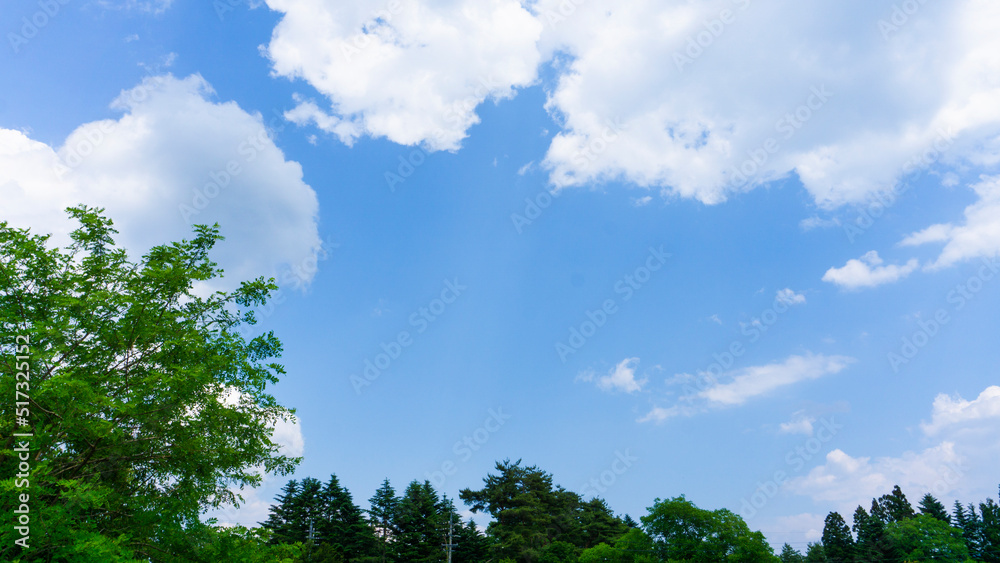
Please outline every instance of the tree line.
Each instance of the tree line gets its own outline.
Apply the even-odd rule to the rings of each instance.
[[[991,498],[977,505],[956,503],[952,514],[930,493],[924,495],[915,511],[899,487],[872,501],[870,511],[858,506],[850,528],[840,514],[832,511],[826,518],[821,541],[809,544],[804,555],[786,543],[777,555],[760,531],[751,531],[743,519],[727,509],[708,510],[697,507],[683,496],[655,501],[638,523],[628,515],[616,515],[602,498],[586,499],[553,483],[552,475],[534,466],[506,460],[498,462],[480,490],[464,489],[458,494],[472,512],[491,515],[491,523],[481,532],[473,520],[460,521],[453,500],[438,495],[429,481],[412,481],[399,497],[387,479],[369,500],[370,508],[366,512],[353,503],[350,494],[333,475],[325,485],[315,479],[291,480],[283,489],[262,528],[270,532],[270,545],[294,544],[300,548],[300,560],[334,563],[427,563],[448,561],[448,551],[454,563],[717,563],[884,563],[913,562],[1000,563],[1000,506]]]

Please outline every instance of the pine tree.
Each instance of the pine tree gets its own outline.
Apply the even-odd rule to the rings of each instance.
[[[948,524],[951,524],[951,519],[947,512],[947,510],[943,504],[931,494],[927,493],[922,498],[919,504],[920,512],[927,515],[931,516]]]
[[[383,483],[369,500],[370,507],[368,511],[370,521],[377,539],[378,550],[380,563],[385,563],[392,560],[392,543],[399,532],[395,524],[399,500],[388,479],[384,479]]]
[[[898,522],[904,519],[914,517],[915,513],[912,507],[898,485],[895,485],[891,494],[885,495],[873,502],[873,514],[875,512],[874,504],[877,504],[879,508],[879,518],[883,520],[886,524],[894,522]]]
[[[1000,506],[989,497],[984,503],[980,503],[980,517],[979,536],[980,552],[979,556],[984,563],[1000,563]]]
[[[321,544],[328,545],[347,562],[355,561],[372,553],[374,546],[374,537],[370,528],[364,518],[361,509],[354,504],[350,492],[341,486],[336,475],[331,475],[330,479],[319,495],[320,505],[315,526],[315,530]]]
[[[822,538],[823,545],[826,556],[830,563],[852,563],[854,559],[854,544],[850,529],[840,514],[836,512],[830,512],[826,518]]]
[[[825,554],[825,550],[822,544],[818,543],[808,543],[805,558],[805,563],[828,563],[829,561]]]
[[[805,563],[806,558],[791,546],[787,542],[783,546],[779,556],[781,563]]]
[[[293,479],[288,482],[282,489],[280,494],[275,498],[277,505],[272,505],[267,520],[260,525],[272,532],[270,543],[274,544],[283,543],[294,543],[298,534],[293,529],[293,523],[296,519],[294,504],[299,492],[299,483]]]
[[[424,563],[441,561],[444,554],[443,545],[442,522],[438,496],[428,480],[423,483],[413,481],[407,488],[398,506],[396,524],[398,528],[397,551],[400,560],[409,563]]]

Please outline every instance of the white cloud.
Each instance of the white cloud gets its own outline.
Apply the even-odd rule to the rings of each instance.
[[[716,408],[740,405],[751,399],[765,394],[776,389],[803,381],[838,373],[856,360],[845,356],[830,356],[810,353],[804,356],[792,355],[782,362],[744,368],[716,375],[704,371],[695,376],[688,374],[676,374],[667,384],[683,385],[686,393],[677,403],[669,407],[654,406],[639,422],[661,422],[677,416],[692,416]],[[701,386],[702,391],[695,388],[696,384]],[[722,384],[719,380],[728,381]]]
[[[276,75],[306,81],[328,99],[322,104],[305,102],[288,115],[299,123],[313,122],[349,143],[366,134],[405,144],[425,143],[436,149],[455,149],[478,118],[474,107],[487,98],[503,98],[536,81],[538,67],[549,62],[556,75],[546,106],[562,129],[554,136],[543,164],[557,188],[615,179],[714,204],[757,184],[796,173],[818,204],[829,207],[862,200],[891,186],[909,172],[935,163],[995,166],[1000,142],[1000,87],[993,78],[1000,72],[1000,6],[988,0],[922,3],[901,27],[880,33],[880,21],[891,19],[894,7],[881,3],[851,4],[829,0],[815,2],[728,0],[637,2],[541,0],[423,0],[401,3],[374,0],[340,3],[312,0],[267,0],[268,7],[283,14],[267,48]],[[748,182],[740,179],[740,167],[751,174]]]
[[[804,295],[798,294],[790,288],[784,288],[786,289],[779,290],[776,295],[776,300],[788,305],[794,305],[807,303]]]
[[[934,436],[951,427],[958,426],[965,426],[971,423],[989,422],[992,418],[995,424],[1000,424],[1000,386],[993,386],[986,388],[975,400],[967,401],[958,396],[954,397],[944,394],[940,394],[934,399],[931,423],[921,423],[921,428],[928,436]]]
[[[835,503],[840,510],[851,510],[859,504],[867,507],[873,498],[886,494],[897,484],[904,490],[916,495],[931,492],[940,498],[955,491],[966,471],[964,460],[956,453],[955,443],[944,442],[919,452],[908,451],[897,457],[884,457],[873,459],[869,457],[852,457],[838,448],[827,454],[825,463],[814,468],[806,475],[792,479],[786,485],[791,492],[811,497],[815,501]]]
[[[878,20],[891,16],[892,8],[884,4],[846,5],[831,0],[810,3],[715,0],[702,2],[620,3],[590,2],[577,6],[574,14],[548,27],[542,51],[570,53],[572,60],[564,66],[548,108],[562,117],[566,125],[551,145],[547,161],[557,185],[571,185],[623,177],[641,186],[666,187],[668,192],[714,204],[747,187],[732,181],[733,170],[745,163],[762,180],[780,178],[794,170],[817,201],[825,206],[863,200],[867,194],[894,183],[910,160],[923,154],[942,132],[950,129],[956,140],[946,156],[955,153],[972,157],[974,146],[997,136],[1000,126],[1000,89],[992,78],[1000,68],[999,7],[986,1],[926,4],[886,40],[878,32]],[[599,142],[608,119],[619,119],[624,125],[621,137],[591,157],[580,158],[585,148]],[[537,9],[558,12],[562,0],[540,0]],[[779,145],[765,160],[759,151],[769,137]],[[810,99],[813,87],[831,94]],[[752,163],[753,151],[763,164]]]
[[[790,421],[780,424],[779,429],[779,433],[788,434],[797,434],[812,435],[813,431],[813,424],[817,418],[812,416],[806,415],[804,411],[800,411],[795,413]]]
[[[960,498],[966,501],[995,493],[995,461],[1000,452],[1000,387],[992,386],[985,389],[976,400],[969,401],[941,394],[934,399],[931,422],[920,424],[925,437],[937,439],[924,449],[905,451],[897,456],[871,457],[853,456],[838,448],[827,454],[825,462],[813,468],[808,474],[791,480],[785,486],[792,492],[810,497],[815,501],[833,504],[834,509],[852,511],[857,505],[868,506],[872,498],[888,493],[897,483],[913,500],[928,491],[943,500]]]
[[[833,283],[847,289],[857,289],[876,286],[897,281],[904,278],[917,269],[919,264],[917,259],[911,259],[904,265],[882,265],[883,261],[876,251],[870,251],[858,259],[850,259],[842,268],[830,268],[823,276],[823,281]]]
[[[268,7],[283,14],[266,49],[276,75],[303,79],[329,99],[329,110],[305,100],[287,116],[298,124],[313,123],[350,144],[363,135],[385,138],[404,145],[424,144],[435,150],[457,150],[468,129],[480,121],[474,110],[483,100],[513,97],[514,89],[533,84],[541,60],[536,45],[543,27],[517,0],[479,0],[391,2],[368,0],[345,3],[314,0],[267,0]]]
[[[212,256],[226,272],[225,287],[232,287],[239,281],[263,275],[283,278],[282,272],[294,271],[298,282],[307,283],[313,275],[320,243],[317,230],[318,203],[314,191],[303,182],[300,164],[287,160],[268,136],[262,116],[245,112],[233,102],[217,103],[209,100],[213,92],[207,82],[197,75],[180,80],[168,75],[146,79],[140,86],[122,93],[112,106],[125,113],[119,118],[83,124],[69,135],[62,147],[53,148],[18,131],[0,129],[0,191],[4,199],[4,219],[19,227],[27,227],[38,233],[54,233],[53,243],[67,245],[69,231],[77,226],[66,218],[64,208],[81,203],[104,208],[120,233],[117,237],[135,259],[153,245],[193,237],[191,223],[219,224],[226,240],[217,244]]]
[[[804,231],[808,231],[819,228],[828,228],[838,226],[841,224],[838,218],[824,219],[817,216],[813,216],[800,221],[800,228]]]
[[[950,266],[961,261],[973,258],[1000,255],[1000,176],[983,176],[980,182],[971,187],[979,197],[978,201],[965,209],[965,221],[964,225],[946,224],[936,224],[905,238],[900,244],[906,246],[913,246],[931,243],[945,243],[940,255],[930,268],[935,269]]]
[[[647,382],[647,378],[637,380],[634,375],[639,362],[639,358],[628,358],[623,360],[605,375],[598,377],[591,369],[578,375],[576,379],[580,381],[591,382],[595,381],[598,388],[604,391],[618,391],[629,393],[639,392]]]
[[[831,356],[809,354],[805,356],[792,355],[783,362],[746,368],[723,374],[723,378],[732,380],[728,383],[716,384],[698,395],[712,403],[722,405],[739,405],[752,398],[781,387],[839,372],[855,360],[844,356]]]

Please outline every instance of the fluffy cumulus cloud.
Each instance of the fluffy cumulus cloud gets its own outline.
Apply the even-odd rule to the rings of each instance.
[[[908,3],[906,9],[884,3],[725,0],[649,2],[538,0],[443,0],[335,2],[331,0],[268,0],[266,4],[283,15],[267,49],[277,75],[304,79],[327,99],[303,100],[288,116],[300,123],[311,122],[349,142],[362,135],[383,136],[399,143],[454,149],[477,119],[474,106],[490,97],[501,98],[534,81],[539,65],[549,64],[555,73],[546,107],[560,125],[543,163],[557,188],[615,179],[712,204],[766,181],[796,173],[819,204],[830,207],[864,200],[914,171],[938,163],[996,166],[1000,133],[1000,6],[989,0]]]
[[[895,282],[907,276],[917,269],[919,263],[917,259],[910,259],[905,265],[885,265],[883,260],[876,251],[870,251],[858,259],[851,259],[841,268],[830,268],[823,276],[823,281],[829,282],[850,290],[874,287],[885,284]]]
[[[810,353],[803,356],[793,355],[781,362],[758,366],[753,366],[715,375],[704,371],[696,376],[681,374],[674,377],[672,381],[683,386],[685,394],[677,403],[669,407],[655,407],[638,421],[643,422],[662,422],[675,416],[691,416],[711,409],[741,405],[748,401],[783,387],[838,373],[856,360],[846,356],[815,354]],[[812,420],[798,420],[789,424],[787,429],[782,424],[782,432],[804,432],[807,423],[810,433]]]
[[[974,258],[996,256],[1000,255],[1000,176],[985,176],[972,187],[978,197],[978,201],[965,209],[965,224],[936,224],[905,238],[901,244],[905,246],[913,246],[931,243],[938,243],[944,245],[940,255],[929,267],[935,269],[950,266],[961,261]]]
[[[300,164],[287,160],[271,140],[263,116],[248,113],[232,102],[213,102],[211,86],[197,74],[181,80],[168,75],[148,78],[136,88],[123,92],[112,106],[124,113],[120,118],[83,124],[72,132],[60,148],[34,140],[20,131],[0,129],[0,189],[5,199],[4,220],[39,233],[52,233],[54,244],[65,245],[75,225],[68,220],[63,209],[79,203],[104,208],[120,233],[117,238],[136,258],[152,246],[193,236],[191,225],[219,223],[226,240],[217,244],[213,257],[226,271],[226,285],[262,275],[306,284],[313,275],[321,246],[317,226],[318,203],[314,191],[303,182]]]
[[[595,382],[599,389],[610,392],[615,391],[630,393],[639,392],[647,382],[647,378],[636,379],[635,374],[640,358],[627,358],[619,363],[605,375],[598,377],[592,370],[582,374],[576,379],[589,382]]]
[[[932,418],[930,422],[921,424],[921,428],[927,435],[934,436],[948,429],[960,427],[976,426],[991,422],[995,425],[1000,426],[1000,386],[993,386],[987,388],[975,399],[970,401],[964,400],[960,397],[953,397],[942,393],[936,397],[933,404]]]
[[[543,26],[518,0],[366,0],[348,3],[331,0],[267,0],[268,7],[283,14],[266,49],[277,75],[304,79],[327,99],[320,100],[299,99],[299,105],[286,115],[296,123],[313,123],[349,144],[362,135],[387,138],[399,144],[423,144],[433,149],[457,150],[468,129],[480,121],[474,109],[485,100],[512,97],[515,89],[534,83],[541,58],[536,46]]]
[[[852,511],[859,504],[867,507],[872,498],[888,493],[896,483],[908,494],[915,496],[930,492],[950,505],[949,500],[960,499],[966,502],[992,496],[995,491],[995,476],[992,472],[1000,446],[1000,387],[990,386],[972,401],[940,394],[934,401],[931,421],[920,425],[926,439],[935,439],[924,448],[906,451],[897,456],[871,457],[852,455],[839,449],[828,452],[824,462],[810,470],[808,474],[792,479],[786,486],[792,492],[810,497],[815,501],[831,505],[836,509]]]

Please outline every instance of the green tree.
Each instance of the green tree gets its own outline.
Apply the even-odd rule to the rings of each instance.
[[[682,496],[665,500],[656,499],[647,516],[641,518],[646,531],[653,540],[655,548],[661,558],[694,563],[705,563],[722,561],[754,563],[777,562],[778,558],[774,555],[773,550],[760,532],[751,532],[742,518],[726,509],[710,511],[699,508]]]
[[[898,485],[895,485],[891,494],[884,495],[873,501],[872,515],[877,517],[887,524],[900,521],[904,519],[914,517],[915,513],[912,507]]]
[[[854,544],[850,529],[839,512],[832,512],[826,517],[822,536],[822,542],[825,554],[830,563],[851,563],[854,559]]]
[[[980,504],[980,542],[981,547],[979,556],[984,563],[1000,563],[1000,506],[989,497],[985,502]]]
[[[878,518],[870,515],[859,505],[854,513],[852,530],[856,538],[855,549],[856,561],[868,563],[880,563],[884,561],[893,561],[898,558],[885,534],[885,524]]]
[[[781,563],[805,563],[806,560],[804,556],[787,543],[784,543],[779,556]]]
[[[581,512],[579,495],[553,485],[552,476],[535,466],[521,466],[521,459],[513,463],[505,460],[496,464],[497,473],[488,475],[484,480],[484,487],[478,491],[467,489],[460,490],[460,498],[475,512],[486,512],[495,518],[487,528],[487,533],[496,540],[495,546],[498,558],[511,558],[521,563],[532,563],[538,560],[543,549],[552,541],[565,541],[579,547],[582,539],[579,521]]]
[[[396,543],[399,561],[410,563],[426,563],[440,561],[444,558],[445,527],[447,523],[443,521],[438,496],[429,481],[419,482],[414,480],[406,489],[399,503],[396,520],[398,532]]]
[[[14,398],[15,389],[29,394],[32,466],[30,487],[15,488],[17,431],[13,400],[0,403],[0,432],[5,437],[0,455],[0,486],[4,511],[11,514],[14,489],[31,496],[33,511],[30,550],[22,555],[39,560],[106,561],[135,559],[165,561],[187,548],[186,530],[200,527],[203,511],[241,500],[233,490],[261,484],[263,471],[286,475],[299,460],[281,454],[272,436],[274,422],[292,419],[292,412],[279,404],[266,390],[285,370],[269,360],[280,356],[281,345],[271,332],[246,342],[237,328],[255,322],[252,309],[265,303],[276,286],[263,278],[241,284],[235,291],[198,296],[192,288],[222,276],[208,254],[220,237],[217,227],[196,226],[194,239],[155,247],[135,263],[115,244],[113,223],[98,210],[80,206],[67,210],[79,223],[68,249],[48,248],[47,238],[0,223],[0,392]],[[30,342],[26,385],[16,386],[14,360],[18,335]],[[0,527],[0,559],[15,560],[21,552],[15,529]]]
[[[395,522],[399,500],[388,479],[386,479],[369,500],[370,507],[368,512],[370,521],[377,539],[377,548],[380,562],[385,563],[392,558],[392,542],[398,531],[395,526]]]
[[[805,558],[806,563],[828,563],[828,558],[826,557],[825,550],[822,544],[818,543],[808,543]]]
[[[366,521],[360,508],[354,504],[350,492],[340,484],[336,475],[331,475],[330,479],[319,495],[319,508],[315,530],[321,539],[321,543],[328,545],[348,563],[364,559],[376,552],[375,539],[372,529]]]
[[[929,515],[923,514],[910,518],[906,518],[888,525],[887,533],[891,540],[901,551],[906,560],[918,562],[929,561],[952,563],[962,563],[969,559],[969,552],[961,535],[961,531]]]
[[[920,510],[921,514],[925,514],[938,519],[947,524],[951,524],[951,518],[947,511],[946,507],[931,494],[927,493],[922,498],[918,506]]]

